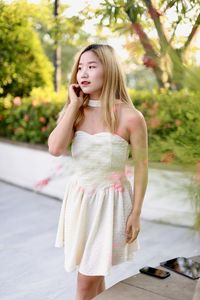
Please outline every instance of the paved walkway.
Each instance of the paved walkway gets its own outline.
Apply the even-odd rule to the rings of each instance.
[[[54,245],[61,202],[49,197],[1,182],[0,183],[0,263],[1,267],[0,278],[0,300],[75,300],[76,278],[77,272],[68,273],[64,270],[63,261],[63,249],[54,248]],[[160,261],[177,256],[192,256],[199,255],[200,251],[200,235],[189,227],[168,225],[142,219],[141,224],[140,241],[141,249],[137,252],[135,262],[131,263],[126,263],[113,268],[112,274],[106,278],[106,288],[132,275],[138,273],[139,268],[147,264],[153,266],[157,266]]]

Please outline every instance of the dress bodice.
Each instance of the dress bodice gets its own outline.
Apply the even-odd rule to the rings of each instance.
[[[72,158],[75,164],[75,171],[78,176],[84,180],[84,183],[94,183],[98,182],[107,181],[114,175],[123,173],[128,159],[129,151],[129,143],[125,139],[118,135],[107,132],[102,132],[94,134],[90,134],[84,131],[79,130],[75,132],[75,134],[71,148]]]

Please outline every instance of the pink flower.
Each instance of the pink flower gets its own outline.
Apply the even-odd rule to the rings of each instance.
[[[149,124],[151,127],[152,128],[156,128],[160,127],[161,123],[159,119],[155,118],[149,120]]]
[[[46,118],[42,116],[39,118],[40,123],[44,123],[43,124],[46,122]]]
[[[165,123],[163,127],[166,128],[171,128],[172,127],[170,123],[166,123],[166,125]]]
[[[122,177],[124,176],[124,172],[113,172],[111,176],[112,183],[113,181],[112,187],[114,190],[122,192],[123,190],[124,192],[124,189],[122,183]]]
[[[178,128],[181,124],[182,123],[181,120],[177,119],[176,118],[175,123]]]
[[[21,104],[21,98],[17,96],[17,98],[16,96],[13,100],[13,104],[16,106],[20,106]]]
[[[111,186],[115,189],[114,190],[122,192],[124,190],[122,184],[120,183],[115,183]]]
[[[25,114],[23,120],[24,118],[24,121],[28,122],[30,120],[30,116],[27,114]]]
[[[46,132],[47,128],[48,127],[44,126],[39,130],[42,132]]]
[[[149,114],[149,115],[153,117],[154,116],[155,116],[158,111],[158,103],[154,103],[151,108],[151,110],[150,108],[148,112]]]
[[[147,102],[143,102],[141,106],[143,109],[149,108],[148,107],[148,103]]]
[[[51,178],[49,177],[46,178],[41,180],[36,183],[35,187],[37,188],[41,188],[47,185],[48,185],[49,182]]]

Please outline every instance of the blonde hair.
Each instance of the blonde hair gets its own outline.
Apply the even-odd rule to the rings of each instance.
[[[125,76],[118,58],[114,50],[110,45],[100,44],[93,44],[88,46],[83,50],[75,56],[75,62],[72,69],[70,84],[78,83],[76,78],[78,69],[79,62],[82,54],[88,51],[93,51],[103,65],[104,75],[102,91],[100,96],[102,108],[102,120],[112,133],[116,132],[119,122],[115,108],[116,99],[118,99],[125,103],[134,108],[132,101],[128,94],[125,81]],[[89,95],[84,94],[83,99],[84,99],[83,104],[80,108],[74,123],[74,128],[79,123],[83,121],[84,117],[84,109],[87,105],[89,100]],[[57,123],[58,123],[64,114],[67,106],[70,102],[70,99],[68,95],[68,100],[59,115]]]

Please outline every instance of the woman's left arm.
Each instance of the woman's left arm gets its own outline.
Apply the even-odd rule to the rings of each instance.
[[[148,136],[146,123],[142,113],[137,110],[134,113],[133,112],[129,118],[128,128],[130,133],[130,139],[131,149],[134,165],[134,185],[133,202],[133,206],[130,214],[127,220],[126,232],[127,236],[127,242],[129,243],[133,242],[136,238],[140,230],[140,216],[143,202],[147,186],[148,178]]]

